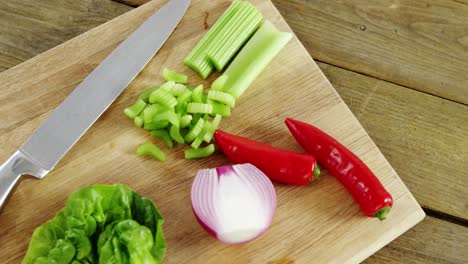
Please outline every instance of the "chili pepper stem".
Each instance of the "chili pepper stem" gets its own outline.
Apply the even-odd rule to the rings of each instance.
[[[314,171],[314,178],[313,176],[312,180],[319,179],[319,178],[321,171],[321,170],[318,163],[316,163]]]
[[[387,206],[383,208],[378,211],[374,214],[374,217],[376,217],[380,220],[383,221],[385,219],[391,208],[390,206]]]

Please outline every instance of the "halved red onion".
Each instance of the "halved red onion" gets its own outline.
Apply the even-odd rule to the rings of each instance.
[[[197,219],[201,225],[213,236],[223,242],[229,244],[235,244],[244,243],[257,238],[270,226],[276,207],[276,195],[274,187],[271,181],[264,173],[254,166],[250,164],[242,164],[238,165],[226,166],[213,169],[206,169],[198,171],[193,184],[191,194],[192,208]]]

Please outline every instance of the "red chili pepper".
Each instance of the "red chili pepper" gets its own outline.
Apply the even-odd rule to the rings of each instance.
[[[301,185],[306,185],[314,176],[318,176],[319,170],[315,159],[312,155],[303,153],[298,153],[273,147],[247,138],[230,134],[221,130],[217,130],[213,136],[217,144],[227,157],[234,163],[251,163],[262,171],[272,180],[288,184]]]
[[[309,124],[289,118],[287,118],[285,122],[291,132],[301,146],[308,152],[314,155],[317,159],[319,163],[323,166],[343,184],[350,192],[366,215],[376,217],[381,220],[385,219],[393,204],[393,199],[378,179],[366,165],[353,153],[333,138],[319,129]]]

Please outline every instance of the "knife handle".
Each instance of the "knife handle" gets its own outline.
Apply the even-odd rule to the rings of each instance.
[[[13,189],[22,175],[29,175],[33,176],[37,178],[41,178],[45,176],[49,171],[43,169],[32,161],[25,155],[19,150],[18,150],[6,161],[0,166],[0,211],[6,203],[10,193]]]

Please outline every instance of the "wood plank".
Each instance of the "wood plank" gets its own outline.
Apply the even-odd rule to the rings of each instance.
[[[443,263],[468,263],[468,228],[431,217],[426,217],[422,222],[401,236],[381,250],[363,262],[369,264],[389,264],[393,263],[397,264],[404,263],[420,264]]]
[[[183,58],[202,36],[205,32],[204,24],[207,11],[209,25],[228,7],[229,1],[211,1],[193,0],[189,11],[163,48],[119,98],[47,177],[40,181],[25,178],[18,187],[0,216],[0,263],[17,262],[23,255],[33,229],[54,215],[72,191],[89,184],[122,182],[131,186],[141,194],[155,201],[166,219],[164,228],[169,247],[166,263],[263,263],[289,258],[298,263],[324,262],[353,263],[361,261],[410,228],[424,217],[424,213],[389,164],[297,39],[293,39],[243,96],[234,110],[232,117],[222,121],[223,129],[285,148],[301,150],[283,123],[285,116],[292,116],[317,125],[347,145],[371,167],[394,197],[395,204],[387,220],[382,222],[365,216],[347,192],[334,177],[326,174],[310,186],[296,187],[277,184],[278,206],[273,224],[266,234],[254,242],[236,247],[227,246],[214,240],[197,224],[190,208],[190,189],[193,177],[198,169],[226,164],[228,160],[219,153],[209,159],[190,161],[182,159],[183,147],[167,150],[169,161],[164,163],[138,157],[134,154],[136,146],[151,139],[147,132],[136,128],[122,113],[123,109],[134,101],[136,95],[149,86],[162,81],[159,74],[164,66],[189,74],[194,85],[200,81],[196,74],[181,63]],[[133,29],[158,8],[163,1],[153,1],[30,60],[22,65],[0,74],[0,118],[2,122],[0,137],[0,159],[4,159],[25,140],[56,105]],[[269,1],[255,0],[254,2],[270,20],[283,30],[290,30]]]
[[[18,0],[12,1],[4,0],[0,0],[0,72],[12,67],[54,47],[74,37],[111,19],[132,9],[131,7],[108,0],[83,0],[75,1],[53,0]]]
[[[461,218],[468,219],[468,180],[466,176],[468,155],[468,106],[457,103],[409,89],[383,81],[345,70],[323,63],[318,64],[366,130],[407,185],[422,206],[456,216]]]
[[[300,0],[283,1],[273,0],[278,9],[314,58],[324,62],[385,80],[462,103],[468,104],[468,18],[468,5],[466,1],[424,0],[417,1],[409,0],[388,1],[372,0],[352,0],[348,1],[334,0],[318,0],[314,1]]]
[[[298,0],[286,1],[272,0],[283,16],[313,57],[317,60],[348,69],[452,100],[468,104],[468,19],[468,5],[466,1],[427,0],[418,1],[406,0],[393,1],[365,0],[340,1],[320,0],[316,1]],[[136,6],[143,4],[149,0],[115,0]]]

